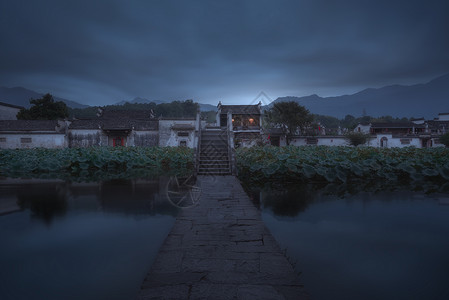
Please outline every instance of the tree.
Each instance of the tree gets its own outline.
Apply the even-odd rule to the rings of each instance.
[[[441,135],[439,139],[441,141],[439,142],[443,144],[447,147],[449,147],[449,133],[447,133],[442,135]]]
[[[356,147],[356,146],[366,144],[370,136],[367,134],[359,132],[351,132],[345,135],[345,138],[349,144]]]
[[[288,138],[296,134],[299,129],[302,134],[306,128],[310,126],[313,120],[313,115],[310,114],[309,110],[295,102],[291,101],[289,102],[279,102],[274,104],[273,107],[265,112],[265,118],[267,123],[273,127],[281,128],[287,136],[287,144],[289,139]]]
[[[40,99],[31,99],[29,103],[34,105],[27,109],[21,109],[17,115],[17,119],[26,120],[53,120],[66,118],[69,116],[68,109],[65,103],[61,101],[55,102],[51,94],[47,93]]]

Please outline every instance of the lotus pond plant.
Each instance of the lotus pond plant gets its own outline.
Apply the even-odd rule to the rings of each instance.
[[[343,183],[361,180],[365,181],[376,180],[386,182],[432,181],[446,184],[449,180],[449,149],[443,147],[424,149],[410,147],[404,148],[387,148],[359,147],[305,146],[301,147],[293,146],[282,147],[264,146],[265,147],[239,148],[236,152],[239,177],[261,182],[273,181],[306,182],[328,182]]]
[[[131,178],[148,177],[168,174],[173,175],[186,174],[193,171],[193,150],[185,147],[92,147],[84,148],[46,149],[42,148],[28,149],[0,149],[0,176],[6,177],[57,178],[75,180],[96,180],[116,178]]]

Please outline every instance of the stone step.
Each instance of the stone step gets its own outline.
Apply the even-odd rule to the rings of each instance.
[[[203,172],[198,172],[198,175],[214,175],[218,176],[231,175],[231,172],[227,171],[228,172],[215,172],[209,171],[205,171]]]

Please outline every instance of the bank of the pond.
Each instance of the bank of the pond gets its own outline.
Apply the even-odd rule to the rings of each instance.
[[[7,177],[56,178],[95,181],[100,179],[153,177],[163,174],[181,175],[191,173],[194,165],[193,158],[193,150],[185,147],[92,147],[84,148],[46,149],[42,148],[28,149],[0,149],[0,176]]]
[[[411,147],[402,148],[342,147],[316,146],[312,147],[308,146],[299,147],[295,146],[280,147],[264,146],[265,147],[240,148],[236,150],[239,176],[247,181],[258,182],[274,181],[279,182],[320,182],[343,183],[362,180],[366,181],[379,180],[385,183],[418,182],[432,182],[445,185],[449,180],[449,149],[443,148],[420,149]]]

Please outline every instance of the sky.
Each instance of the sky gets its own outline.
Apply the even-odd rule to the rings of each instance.
[[[124,0],[63,0],[0,0],[0,86],[9,87],[19,86],[90,105],[105,105],[138,97],[154,100],[181,100],[192,99],[200,103],[251,104],[263,90],[272,100],[284,96],[304,96],[314,94],[325,97],[351,94],[366,88],[372,88],[395,84],[407,85],[426,82],[449,71],[449,0],[385,0],[327,1],[323,0],[269,1],[264,0],[248,1],[222,0],[218,1]]]

